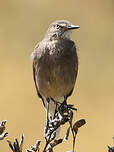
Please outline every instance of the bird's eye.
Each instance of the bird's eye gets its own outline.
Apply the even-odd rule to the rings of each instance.
[[[60,27],[60,25],[57,24],[56,27],[58,30]]]
[[[56,24],[56,28],[59,29],[63,28],[63,26]]]

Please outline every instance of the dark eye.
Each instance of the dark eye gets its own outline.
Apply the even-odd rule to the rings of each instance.
[[[58,29],[62,28],[63,27],[57,24],[56,27]]]
[[[56,25],[57,29],[60,28],[60,25],[56,24],[58,25]]]

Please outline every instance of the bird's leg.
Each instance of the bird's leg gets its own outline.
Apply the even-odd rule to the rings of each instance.
[[[46,115],[46,123],[45,136],[47,134],[49,127],[49,105],[50,99],[48,97],[47,102]]]
[[[64,115],[64,113],[68,113],[68,106],[66,101],[66,97],[64,97],[64,100],[59,107],[60,108],[58,108],[61,114]]]
[[[67,96],[64,96],[64,106],[65,104],[67,114],[69,115],[69,111],[67,101]]]
[[[64,102],[63,100],[64,105],[67,105],[67,101],[66,103],[67,100],[67,97],[65,95],[64,97]]]

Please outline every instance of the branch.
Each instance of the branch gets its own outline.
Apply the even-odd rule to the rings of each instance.
[[[66,103],[62,103],[62,104],[55,106],[57,107],[55,115],[53,119],[49,121],[49,127],[47,131],[47,134],[45,138],[46,144],[45,142],[44,148],[45,149],[41,150],[43,152],[54,152],[55,145],[56,146],[60,144],[64,141],[68,140],[68,138],[70,134],[70,130],[71,130],[73,139],[73,147],[71,151],[74,152],[75,146],[76,137],[79,129],[81,127],[86,123],[85,119],[83,119],[76,121],[73,125],[73,115],[74,111],[78,111],[77,110],[73,105],[67,105]],[[19,143],[18,139],[16,138],[12,144],[10,140],[7,140],[7,141],[12,152],[23,152],[23,146],[24,136],[22,135]],[[59,139],[56,139],[56,130],[61,126],[66,125],[64,124],[69,123],[69,127],[66,129],[66,133],[64,137]],[[41,141],[42,140],[37,140],[35,145],[30,147],[30,149],[27,149],[26,152],[40,152],[40,147]],[[1,133],[3,133],[5,127],[5,123],[7,122],[3,122],[1,126]],[[113,151],[108,151],[111,152]]]
[[[4,134],[4,132],[6,128],[6,122],[8,121],[4,120],[1,122],[0,123],[0,140],[2,140],[6,137],[8,136],[8,132],[5,132]]]

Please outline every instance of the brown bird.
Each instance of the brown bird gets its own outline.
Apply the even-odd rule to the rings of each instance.
[[[78,59],[76,47],[75,43],[70,39],[70,36],[73,29],[77,29],[80,27],[72,24],[68,21],[64,20],[59,20],[54,22],[49,26],[49,27],[42,41],[37,44],[32,54],[33,68],[33,74],[36,90],[38,95],[42,100],[45,107],[47,111],[47,125],[50,118],[50,117],[53,118],[55,112],[56,102],[62,103],[67,100],[68,97],[72,94],[76,80],[77,75],[78,71]],[[58,133],[56,134],[59,134],[59,130],[58,128]],[[49,113],[49,119],[48,116],[48,111]]]

